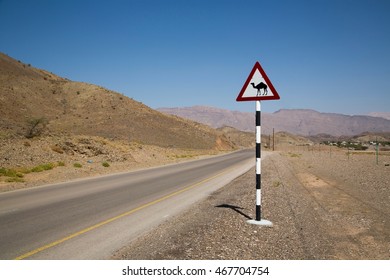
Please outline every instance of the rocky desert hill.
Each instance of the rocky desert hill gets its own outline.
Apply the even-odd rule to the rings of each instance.
[[[202,124],[161,113],[123,95],[96,85],[79,82],[74,82],[57,76],[47,71],[35,68],[0,53],[0,133],[2,138],[17,135],[33,136],[44,128],[44,135],[50,134],[57,135],[63,134],[100,136],[109,139],[119,139],[163,147],[170,147],[196,149],[226,149],[233,148],[226,138],[215,130]]]
[[[216,129],[225,135],[230,142],[235,146],[242,148],[251,147],[255,147],[255,133],[253,132],[247,132],[241,131],[235,128],[227,126],[226,126]],[[265,136],[262,136],[263,140],[265,139]]]
[[[381,117],[363,116],[358,115],[354,116],[330,113],[321,113],[313,110],[299,109],[283,109],[273,113],[262,113],[262,132],[266,134],[271,134],[273,128],[277,131],[285,131],[296,135],[311,136],[319,134],[326,134],[334,136],[348,136],[357,135],[366,132],[390,132],[390,120]],[[172,108],[158,108],[159,111],[183,117],[207,124],[216,128],[223,126],[230,126],[243,131],[253,131],[255,124],[254,113],[239,112],[204,106],[192,106],[194,107]],[[381,116],[385,116],[382,112]]]

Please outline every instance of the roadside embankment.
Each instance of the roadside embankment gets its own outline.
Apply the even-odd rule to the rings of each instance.
[[[225,152],[218,150],[167,148],[122,140],[111,140],[96,136],[53,136],[30,139],[16,139],[0,140],[0,192],[37,186],[51,183],[64,182],[76,179],[129,171],[185,161],[218,154]]]

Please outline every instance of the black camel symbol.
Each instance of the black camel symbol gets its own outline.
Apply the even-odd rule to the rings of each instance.
[[[257,96],[261,93],[260,90],[261,89],[263,89],[263,94],[261,95],[267,95],[268,91],[267,90],[267,85],[265,83],[261,82],[255,86],[255,84],[253,83],[250,84],[254,87],[253,88],[257,89]]]

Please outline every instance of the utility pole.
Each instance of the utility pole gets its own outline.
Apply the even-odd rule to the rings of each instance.
[[[378,165],[378,160],[379,146],[378,139],[376,136],[376,165]]]
[[[274,127],[273,130],[273,152],[275,149],[275,138]]]

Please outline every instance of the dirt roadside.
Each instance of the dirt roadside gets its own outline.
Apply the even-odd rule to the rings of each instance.
[[[121,140],[108,140],[104,138],[95,136],[75,136],[69,137],[42,137],[28,140],[24,139],[0,140],[0,192],[3,192],[61,182],[77,179],[123,172],[192,160],[224,153],[230,151],[180,149],[176,148],[166,148]]]
[[[264,160],[262,166],[262,197],[263,217],[273,222],[273,228],[265,228],[247,224],[246,221],[254,216],[255,200],[255,170],[249,171],[179,216],[172,218],[143,236],[132,242],[114,255],[112,259],[276,259],[390,259],[390,167],[384,165],[382,161],[390,161],[385,156],[378,166],[370,155],[353,155],[348,157],[342,151],[331,154],[311,151],[287,152],[275,152]]]

